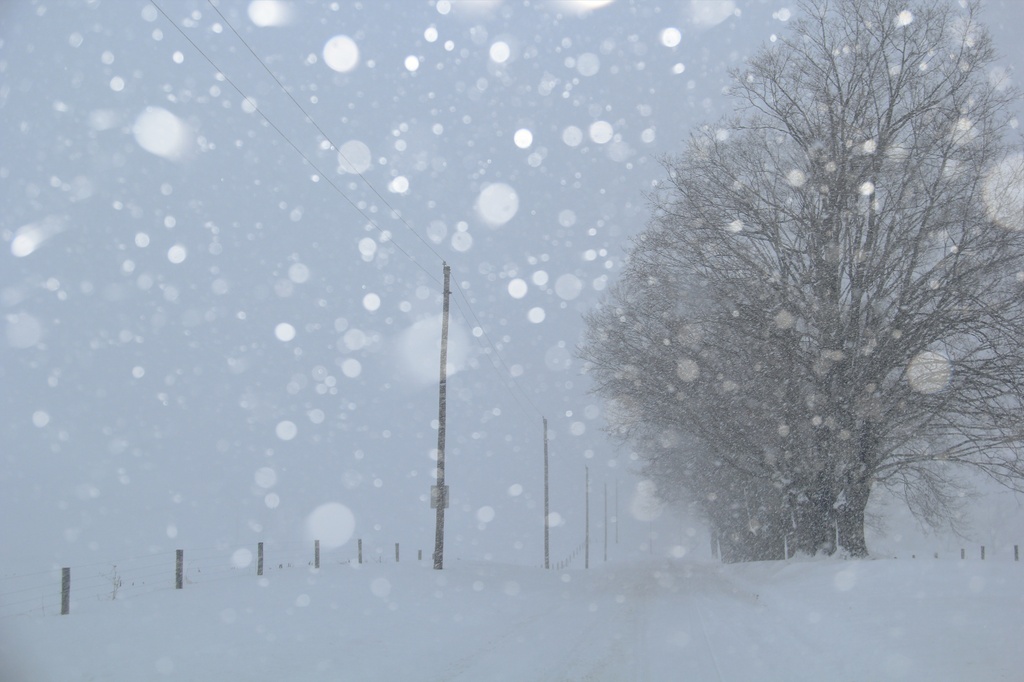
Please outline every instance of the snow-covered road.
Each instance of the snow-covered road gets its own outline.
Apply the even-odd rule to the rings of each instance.
[[[244,575],[173,589],[73,601],[71,616],[35,614],[0,617],[0,679],[57,680],[408,680],[443,682],[502,680],[558,681],[771,680],[1018,680],[1024,667],[1024,564],[992,561],[814,561],[727,566],[666,560],[646,563],[598,564],[587,570],[552,571],[504,565],[453,562],[440,573],[418,564],[328,565],[316,573],[301,567],[272,572],[262,579]]]

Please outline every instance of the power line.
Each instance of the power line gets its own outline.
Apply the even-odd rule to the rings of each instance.
[[[306,119],[330,145],[332,151],[337,152],[356,173],[364,183],[392,212],[441,262],[445,261],[442,257],[404,218],[400,211],[391,205],[387,198],[378,191],[346,156],[342,150],[316,122],[312,116],[290,92],[264,61],[254,50],[245,39],[234,27],[212,0],[207,0],[209,4],[241,43],[245,46],[248,51],[260,64],[267,73],[298,109],[302,112]]]
[[[224,71],[217,64],[198,44],[189,37],[184,31],[162,8],[155,0],[151,3],[176,29],[183,36],[238,93],[253,109],[269,125],[340,195],[358,212],[388,241],[426,274],[433,282],[438,282],[437,278],[394,240],[389,231],[384,230],[369,216],[304,152],[292,141]],[[397,213],[394,208],[389,205],[392,211]],[[436,253],[431,247],[431,251],[437,257]]]
[[[435,276],[395,241],[390,232],[383,229],[371,218],[278,127],[213,60],[162,8],[155,0],[150,0],[157,9],[192,46],[285,141],[358,212],[405,256],[427,274],[433,282],[440,284]],[[468,316],[456,298],[456,304],[465,319],[472,321],[481,332],[481,336],[492,350],[491,366],[520,409],[527,412],[513,390],[502,375],[494,359],[504,368],[512,386],[517,387],[524,400],[536,414],[543,415],[515,379],[514,375],[495,344],[488,335],[461,287],[455,287],[469,311]],[[356,168],[304,107],[297,100],[213,2],[207,1],[225,24],[271,77],[277,85],[302,113],[307,120],[352,169]],[[356,172],[362,181],[420,241],[443,264],[446,260],[406,221],[404,217],[361,172]]]
[[[472,320],[480,331],[481,336],[490,348],[494,350],[493,354],[487,353],[491,360],[491,365],[519,408],[525,413],[528,413],[513,390],[509,387],[495,362],[494,357],[505,370],[513,386],[518,387],[526,403],[539,415],[544,415],[533,403],[515,380],[513,372],[501,355],[496,345],[487,334],[483,326],[461,288],[457,287],[458,292],[469,310],[469,315],[463,310],[457,298],[455,301],[456,305],[462,313],[464,318]]]

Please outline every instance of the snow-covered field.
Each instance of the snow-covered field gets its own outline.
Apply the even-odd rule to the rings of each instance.
[[[1024,680],[1024,563],[1002,560],[918,559],[892,560],[814,560],[733,565],[670,560],[641,563],[591,563],[591,569],[555,570],[452,560],[442,572],[431,570],[428,561],[355,565],[327,563],[318,571],[302,567],[188,583],[181,591],[169,588],[74,600],[71,615],[33,613],[0,617],[0,677],[4,680],[219,680],[444,680],[830,680],[834,681],[899,680]]]

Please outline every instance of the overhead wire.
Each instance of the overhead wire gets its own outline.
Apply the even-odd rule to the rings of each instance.
[[[403,254],[426,274],[433,281],[439,284],[436,275],[427,270],[418,260],[399,245],[391,236],[390,232],[383,229],[369,216],[304,152],[291,140],[225,72],[199,45],[188,36],[184,31],[163,9],[156,0],[150,2],[177,30],[211,65],[261,117],[270,126],[341,196],[377,230]]]
[[[384,230],[369,216],[294,143],[218,65],[160,6],[156,0],[150,0],[156,8],[192,46],[279,135],[340,195],[405,256],[427,274],[432,281],[441,284],[418,260],[399,245],[388,231]],[[521,411],[528,412],[511,386],[518,388],[523,399],[536,414],[543,415],[516,380],[513,373],[495,344],[488,335],[461,287],[455,287],[470,313],[468,315],[456,298],[456,306],[467,320],[472,320],[480,331],[480,335],[473,334],[478,340],[482,337],[493,352],[487,352],[492,368]],[[285,94],[336,153],[353,169],[357,168],[338,146],[294,96],[221,11],[212,0],[206,0],[224,23]],[[441,262],[446,261],[421,234],[410,225],[400,210],[396,209],[362,172],[356,170],[356,174],[404,226]],[[506,372],[508,380],[503,377],[495,359]]]
[[[422,243],[443,263],[444,258],[440,256],[430,243],[426,240],[406,221],[401,212],[393,206],[367,179],[347,157],[342,150],[317,123],[312,116],[292,94],[277,76],[254,50],[245,39],[234,27],[212,0],[208,0],[208,4],[212,7],[224,23],[257,61],[296,107],[302,112],[306,119],[320,134],[330,146],[331,150],[336,152],[355,172],[366,185],[417,238]]]
[[[490,348],[494,351],[493,356],[505,370],[513,385],[519,386],[515,382],[515,376],[511,369],[505,361],[496,345],[490,338],[461,288],[456,288],[469,310],[468,316],[457,299],[455,301],[457,306],[464,317],[473,321]],[[520,388],[523,398],[533,411],[542,416],[543,414],[530,399],[528,395]],[[509,389],[510,394],[523,412],[527,412],[520,402],[514,391]],[[500,378],[503,378],[492,358],[491,363]],[[492,353],[486,353],[489,357]]]

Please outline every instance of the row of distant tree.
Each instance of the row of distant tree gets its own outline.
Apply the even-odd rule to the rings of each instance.
[[[777,559],[785,542],[795,551],[865,553],[864,514],[875,486],[894,490],[926,524],[957,526],[962,503],[970,495],[963,471],[972,468],[1013,489],[1021,489],[1024,398],[1024,163],[1014,115],[1019,93],[993,66],[997,56],[975,2],[870,0],[806,0],[780,40],[764,47],[735,74],[730,94],[736,116],[694,130],[683,153],[663,160],[668,177],[650,197],[653,211],[648,227],[633,240],[626,268],[602,305],[590,314],[582,354],[596,390],[607,401],[610,429],[639,452],[664,497],[695,505],[708,520],[727,560]]]

